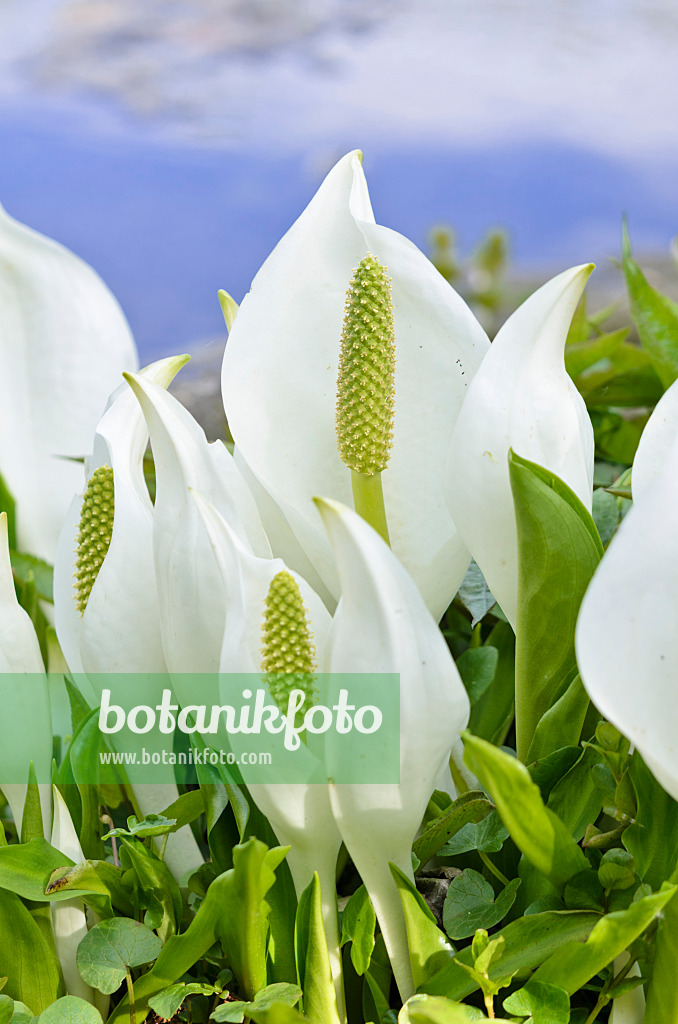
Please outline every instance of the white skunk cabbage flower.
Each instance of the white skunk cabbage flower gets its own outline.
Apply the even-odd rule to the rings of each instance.
[[[331,803],[338,829],[373,902],[403,1001],[414,993],[406,928],[399,894],[388,865],[391,861],[414,883],[410,850],[428,802],[462,730],[466,727],[470,710],[468,697],[447,645],[411,577],[379,535],[361,517],[338,502],[318,499],[318,506],[329,535],[341,582],[341,600],[332,622],[326,660],[327,670],[334,673],[400,673],[400,784],[330,784]]]
[[[515,630],[517,613],[518,557],[517,533],[507,460],[509,449],[557,474],[576,494],[590,511],[592,499],[593,461],[593,432],[585,404],[565,371],[564,348],[571,320],[592,268],[591,264],[570,269],[549,281],[524,302],[499,331],[470,385],[452,437],[446,474],[447,502],[460,535],[483,573],[489,587]]]
[[[60,536],[54,573],[55,623],[58,639],[67,662],[90,705],[96,705],[107,682],[104,676],[117,673],[165,673],[167,668],[162,645],[161,611],[153,558],[153,530],[154,510],[144,477],[143,458],[149,438],[144,416],[125,381],[112,394],[107,408],[96,429],[92,454],[85,463],[86,488],[73,499]],[[169,837],[165,859],[177,878],[203,863],[202,855],[188,826]],[[170,769],[166,783],[132,783],[141,814],[155,812],[171,804],[178,794]],[[139,378],[153,381],[158,388],[167,387],[188,357],[181,356],[160,360],[144,369]]]
[[[215,559],[223,578],[225,599],[224,611],[225,625],[220,665],[220,673],[297,673],[296,684],[303,685],[322,664],[330,626],[330,616],[321,599],[301,576],[289,569],[280,558],[258,558],[245,546],[221,515],[196,492],[192,494],[210,537]],[[250,794],[273,828],[280,844],[291,846],[287,858],[298,898],[318,872],[324,925],[340,1017],[345,1017],[336,895],[336,868],[341,839],[331,810],[327,785],[272,781],[268,783],[247,784]],[[284,680],[282,692],[272,695],[283,711],[287,711],[287,691],[294,684]],[[282,642],[290,652],[289,659],[279,664]]]
[[[117,301],[93,269],[67,249],[14,220],[0,206],[0,472],[17,503],[18,547],[53,562],[63,518],[81,479],[81,466],[74,460],[87,454],[94,429],[110,393],[117,384],[123,370],[136,370],[139,361],[130,331]]]
[[[626,515],[594,575],[582,602],[576,632],[576,654],[582,681],[594,704],[636,747],[662,787],[678,800],[678,713],[675,697],[675,683],[678,672],[678,633],[674,627],[678,603],[678,532],[675,527],[675,511],[678,500],[678,420],[673,414],[678,396],[678,385],[674,384],[658,405],[647,426],[648,437],[637,454],[632,472],[635,503]]]
[[[467,388],[490,344],[468,307],[421,252],[402,235],[375,223],[359,152],[348,153],[329,173],[314,198],[261,267],[233,322],[223,361],[222,388],[226,413],[236,447],[235,454],[251,481],[274,552],[303,574],[332,608],[339,595],[339,584],[330,546],[312,497],[321,493],[356,508],[389,537],[394,551],[413,577],[435,617],[439,618],[458,589],[470,560],[443,496],[444,464],[450,438]]]
[[[0,750],[0,786],[10,806],[17,830],[21,831],[30,760],[34,765],[39,783],[43,824],[47,828],[51,819],[51,786],[46,782],[51,776],[52,750],[52,727],[49,689],[37,636],[29,616],[17,601],[9,554],[7,516],[3,511],[0,515],[0,701],[5,719],[12,727],[5,729]],[[16,674],[26,675],[26,686],[17,686]]]

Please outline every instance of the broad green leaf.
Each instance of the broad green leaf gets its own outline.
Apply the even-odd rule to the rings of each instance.
[[[501,960],[489,970],[491,979],[522,970],[533,969],[546,960],[560,947],[572,942],[583,943],[600,918],[599,914],[588,912],[556,912],[551,911],[520,918],[511,922],[493,936],[503,936],[505,943]],[[434,995],[442,995],[459,1001],[472,993],[477,987],[458,963],[452,961],[421,986],[421,990]],[[472,950],[470,946],[457,953],[455,959],[469,966],[473,964]]]
[[[76,956],[78,969],[84,981],[104,994],[110,995],[118,989],[126,977],[126,967],[137,967],[155,961],[162,948],[161,940],[143,924],[126,918],[114,918],[96,924],[81,941]]]
[[[413,852],[423,867],[449,840],[467,824],[479,822],[488,815],[493,806],[480,791],[471,791],[462,795],[450,805],[444,813],[433,819],[424,831],[413,843]]]
[[[250,1005],[248,1012],[252,1021],[256,1024],[307,1024],[307,1018],[303,1016],[294,1008],[281,1003],[277,1003],[272,1006],[267,1008],[263,1007],[258,1007]]]
[[[629,774],[636,794],[637,806],[633,821],[624,832],[622,841],[627,850],[633,855],[638,875],[656,890],[665,878],[669,878],[677,866],[678,852],[678,805],[656,781],[638,752],[634,750],[629,767]]]
[[[497,667],[499,655],[497,649],[491,646],[481,646],[483,647],[470,648],[463,652],[457,660],[457,668],[468,694],[470,703],[474,705],[492,684]]]
[[[121,844],[121,859],[125,865],[129,864],[135,875],[139,893],[139,905],[146,910],[144,922],[148,928],[157,929],[160,938],[163,942],[177,931],[182,918],[182,902],[179,888],[168,866],[156,856],[154,852],[145,848],[141,843],[122,839]]]
[[[490,814],[477,824],[469,823],[464,826],[438,851],[441,856],[455,856],[475,850],[486,853],[495,853],[502,849],[504,842],[508,836],[508,832],[495,809]]]
[[[515,637],[512,627],[506,622],[499,621],[495,626],[487,639],[485,646],[491,646],[498,650],[498,661],[492,684],[479,698],[471,710],[469,728],[472,733],[497,745],[502,745],[513,719],[514,705],[515,671]]]
[[[133,815],[127,818],[127,828],[121,827],[112,829],[101,837],[103,840],[113,837],[135,837],[142,839],[164,835],[174,832],[178,826],[177,819],[169,818],[159,814],[148,814],[140,821]]]
[[[574,910],[592,909],[602,913],[605,909],[605,895],[603,887],[600,882],[597,872],[592,869],[588,869],[575,875],[568,881],[563,894],[563,900],[567,909]]]
[[[448,936],[455,941],[472,937],[478,928],[491,929],[504,918],[515,901],[521,879],[514,879],[505,886],[496,897],[491,884],[477,871],[467,868],[450,882],[443,908],[443,923]]]
[[[492,798],[502,819],[512,838],[527,860],[558,889],[562,889],[571,876],[590,867],[587,858],[573,840],[564,824],[544,805],[537,785],[531,780],[529,772],[520,762],[492,745],[465,732],[463,736],[467,763]]]
[[[650,285],[632,256],[627,227],[623,227],[622,263],[630,302],[631,315],[643,346],[648,354],[664,388],[668,388],[678,376],[678,305]]]
[[[10,845],[0,848],[0,887],[16,893],[23,898],[37,902],[71,898],[73,894],[65,896],[56,893],[44,895],[51,876],[57,868],[66,870],[73,865],[73,860],[54,848],[42,838],[35,838],[22,845]]]
[[[180,983],[168,987],[149,999],[149,1005],[159,1017],[165,1020],[171,1020],[179,1010],[187,998],[193,995],[214,995],[214,986],[198,983]]]
[[[149,998],[181,979],[201,958],[205,956],[220,936],[224,919],[234,912],[231,899],[232,882],[228,871],[213,880],[192,922],[184,933],[171,937],[164,945],[154,966],[137,981],[134,987],[138,1015],[147,1013]],[[126,997],[117,1004],[107,1023],[129,1020],[129,1005]]]
[[[608,851],[602,857],[598,870],[598,876],[600,883],[605,890],[624,890],[630,888],[635,882],[635,866],[633,856],[625,850],[616,848]]]
[[[219,1024],[223,1022],[238,1022],[243,1020],[244,1016],[255,1021],[288,1021],[305,1020],[298,1014],[290,1017],[285,1011],[295,1006],[299,1001],[302,995],[302,989],[295,985],[284,983],[277,983],[268,986],[260,991],[252,1002],[246,1002],[236,1001],[223,1003],[210,1015],[210,1019],[215,1020]]]
[[[576,343],[568,344],[565,350],[565,367],[568,374],[575,382],[578,376],[601,360],[610,356],[628,336],[629,328],[622,328]]]
[[[579,377],[577,383],[578,388],[589,409],[626,408],[634,408],[642,406],[655,406],[663,393],[662,383],[651,365],[636,365],[620,371],[614,366],[600,370],[593,370]],[[616,354],[627,351],[622,345]]]
[[[59,964],[54,951],[47,941],[42,931],[18,896],[0,888],[0,965],[8,980],[3,993],[26,1004],[34,1014],[39,1014],[60,996],[60,975]]]
[[[332,977],[323,921],[320,882],[316,871],[312,880],[300,895],[295,925],[295,946],[298,978],[303,994],[303,1013],[309,1020],[325,1024],[340,1024],[334,983]]]
[[[587,825],[596,821],[602,808],[602,794],[595,784],[592,775],[592,768],[602,762],[602,755],[591,746],[586,746],[579,760],[552,790],[548,800],[548,807],[564,824],[577,843],[584,835]]]
[[[642,898],[634,903],[626,910],[608,914],[599,920],[585,943],[571,942],[559,949],[535,972],[534,980],[564,988],[571,995],[581,988],[638,938],[661,913],[664,907],[674,895],[677,886],[665,885],[659,893]]]
[[[365,886],[361,885],[351,897],[343,911],[341,921],[341,944],[351,941],[350,956],[357,975],[363,975],[370,965],[371,958],[375,943],[374,935],[376,923],[376,915]]]
[[[122,881],[123,873],[120,868],[105,861],[83,861],[65,872],[60,868],[53,872],[45,889],[46,898],[65,893],[64,898],[79,897],[103,919],[115,917],[114,908],[125,916],[133,916],[134,910],[128,890]]]
[[[69,700],[71,714],[72,732],[74,737],[77,734],[80,728],[90,714],[92,710],[78,688],[74,684],[68,675],[64,675],[64,682]]]
[[[518,756],[525,761],[537,726],[542,716],[561,696],[576,666],[574,650],[574,632],[580,604],[603,550],[593,519],[571,489],[554,474],[510,451],[509,470],[516,518],[519,554],[519,569],[516,659],[516,728]]]
[[[542,716],[536,727],[528,754],[528,762],[542,759],[560,747],[577,747],[590,705],[589,699],[578,674],[574,668],[574,676],[561,696]]]
[[[440,971],[455,955],[454,947],[449,943],[445,935],[439,928],[432,912],[421,895],[399,868],[391,863],[390,869],[399,891],[406,922],[411,966],[415,988],[418,989]]]
[[[570,1017],[570,1001],[568,993],[564,990],[555,986],[536,981],[529,981],[525,986],[505,999],[503,1003],[503,1011],[520,1016],[530,1016],[530,1024],[568,1024]]]
[[[73,996],[66,996],[59,999],[40,1014],[37,1024],[102,1024],[102,1017],[98,1010],[84,999]]]
[[[398,1017],[398,1024],[467,1024],[475,1021],[487,1019],[486,1015],[477,1008],[469,1006],[440,997],[422,994],[411,997],[402,1008]]]
[[[0,1024],[8,1024],[12,1017],[14,1010],[14,1001],[8,996],[0,993]],[[3,978],[3,988],[7,980],[7,978]]]
[[[194,789],[182,794],[168,807],[162,813],[162,817],[176,819],[176,824],[172,831],[176,831],[196,820],[205,809],[203,792],[199,789]]]
[[[532,779],[539,787],[542,798],[547,803],[552,790],[580,759],[582,751],[580,746],[565,746],[542,757],[527,766]]]

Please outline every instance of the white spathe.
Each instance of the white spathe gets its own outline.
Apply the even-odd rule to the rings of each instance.
[[[584,685],[597,709],[635,745],[659,782],[674,798],[678,800],[678,706],[674,697],[678,672],[678,632],[675,625],[678,606],[678,533],[675,522],[675,510],[678,503],[678,432],[671,427],[672,444],[667,435],[668,426],[664,422],[665,407],[660,402],[646,429],[653,425],[648,440],[639,456],[642,470],[636,479],[636,463],[633,468],[634,492],[640,479],[639,496],[627,513],[595,573],[582,602],[576,630],[577,661]],[[656,440],[663,464],[653,457],[652,439]],[[674,386],[668,394],[672,401],[677,393]]]
[[[330,784],[331,805],[342,838],[364,882],[374,906],[403,1001],[414,993],[406,928],[399,894],[387,863],[393,862],[414,882],[410,850],[428,802],[450,756],[452,746],[466,726],[470,710],[468,697],[445,641],[411,577],[379,535],[359,515],[336,501],[316,500],[330,539],[341,582],[341,600],[333,619],[325,665],[333,673],[398,673],[400,677],[400,784]]]
[[[469,308],[418,249],[402,235],[375,223],[359,152],[343,157],[328,175],[313,199],[260,269],[233,322],[223,362],[222,387],[226,413],[239,458],[279,508],[279,517],[260,505],[274,552],[303,574],[309,570],[298,558],[300,545],[328,591],[337,599],[339,586],[331,549],[312,498],[319,493],[353,506],[350,472],[338,455],[335,428],[336,390],[344,305],[353,271],[369,250],[387,269],[392,282],[396,353],[394,447],[382,477],[387,519],[393,550],[416,581],[433,615],[439,618],[457,590],[470,560],[443,497],[443,471],[450,438],[467,388],[490,344]],[[317,578],[307,577],[317,591],[323,592]]]
[[[82,469],[75,459],[86,455],[109,394],[117,385],[123,370],[136,370],[139,361],[129,327],[115,298],[93,269],[66,248],[14,220],[0,206],[0,471],[17,503],[18,547],[53,562],[59,533],[73,493],[79,488]]]
[[[515,515],[507,461],[509,449],[557,474],[576,494],[590,511],[592,499],[593,459],[593,431],[584,402],[565,370],[564,349],[571,320],[592,268],[592,264],[576,267],[553,278],[526,300],[501,328],[470,385],[451,440],[446,472],[446,494],[449,508],[462,538],[483,573],[489,587],[515,630],[517,613],[518,551]]]

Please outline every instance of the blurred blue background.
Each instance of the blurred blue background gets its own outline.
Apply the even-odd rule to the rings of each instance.
[[[488,226],[508,227],[517,268],[543,276],[568,265],[618,254],[621,214],[627,212],[637,252],[665,253],[678,227],[678,7],[669,0],[362,0],[0,0],[0,200],[10,214],[69,246],[95,266],[122,302],[144,358],[192,347],[224,332],[215,292],[222,286],[240,300],[262,260],[305,205],[333,161],[350,148],[362,148],[376,217],[426,248],[428,230],[437,221],[454,225],[462,250],[471,248]]]

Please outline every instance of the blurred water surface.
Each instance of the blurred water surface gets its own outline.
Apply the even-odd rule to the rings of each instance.
[[[678,128],[676,111],[678,10],[672,0],[375,0],[136,0],[0,0],[0,200],[10,213],[68,244],[96,266],[123,302],[145,357],[185,347],[222,331],[215,290],[223,286],[240,298],[267,252],[300,211],[335,158],[350,148],[363,148],[376,216],[425,247],[427,229],[436,221],[452,222],[467,247],[492,223],[509,227],[518,265],[549,270],[618,252],[621,211],[627,210],[637,247],[662,251],[678,228]]]

